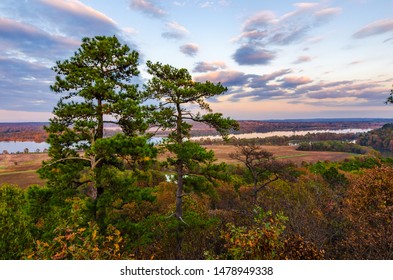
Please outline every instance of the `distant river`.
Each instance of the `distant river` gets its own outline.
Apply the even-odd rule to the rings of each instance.
[[[284,136],[301,135],[305,135],[308,133],[328,133],[326,132],[342,134],[347,133],[361,133],[370,131],[372,129],[342,129],[340,130],[322,130],[300,131],[277,131],[262,133],[231,134],[229,137],[243,138],[247,139],[252,138],[264,138],[274,136]],[[32,142],[23,142],[19,141],[11,142],[0,142],[0,155],[5,149],[10,153],[16,153],[18,152],[23,153],[26,148],[31,152],[35,152],[39,150],[41,152],[45,149],[49,149],[49,145],[45,142],[40,143]],[[201,137],[194,137],[190,138],[196,140],[204,138],[216,139],[221,137],[217,136],[203,136]],[[163,138],[159,137],[154,137],[150,140],[154,143],[158,143]]]
[[[276,131],[261,133],[254,133],[234,134],[230,134],[229,137],[233,137],[245,139],[258,138],[265,138],[275,136],[286,136],[301,135],[305,135],[308,133],[335,133],[339,134],[352,133],[362,133],[367,132],[373,130],[371,129],[340,129],[338,130],[319,130],[297,131]],[[209,138],[212,139],[217,139],[221,137],[219,136],[201,136],[199,137],[193,137],[191,138],[196,140]]]

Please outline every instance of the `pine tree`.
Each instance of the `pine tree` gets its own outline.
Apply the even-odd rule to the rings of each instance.
[[[152,77],[145,87],[148,94],[159,101],[156,112],[156,121],[161,128],[170,131],[168,139],[163,143],[167,150],[173,155],[167,159],[169,165],[173,166],[177,175],[176,209],[174,214],[178,219],[183,220],[183,196],[185,195],[184,188],[187,182],[197,178],[191,175],[201,171],[201,165],[211,165],[214,160],[214,153],[207,150],[198,144],[189,140],[192,126],[192,122],[204,123],[215,129],[221,136],[226,137],[231,129],[238,129],[238,123],[230,118],[224,118],[221,113],[213,113],[206,99],[223,94],[228,90],[221,83],[215,84],[208,81],[203,83],[193,81],[187,69],[178,69],[168,65],[147,61],[148,72]],[[208,112],[201,115],[201,111]]]
[[[145,99],[132,79],[139,74],[138,68],[138,53],[132,50],[126,45],[122,45],[116,37],[97,36],[93,38],[84,38],[81,46],[70,59],[57,62],[53,69],[56,73],[56,80],[50,90],[62,96],[53,111],[54,118],[50,119],[50,124],[45,128],[49,135],[47,142],[50,144],[49,152],[50,160],[44,163],[39,172],[43,178],[48,179],[47,184],[65,196],[83,193],[89,196],[94,200],[98,200],[104,189],[100,182],[102,170],[109,166],[122,169],[123,165],[122,157],[154,157],[154,150],[145,137],[137,136],[144,133],[148,126],[145,120],[147,108],[141,105]],[[104,138],[104,126],[108,122],[121,127],[123,134]]]

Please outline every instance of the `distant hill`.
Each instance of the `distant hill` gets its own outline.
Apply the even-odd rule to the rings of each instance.
[[[389,123],[384,125],[382,126],[384,127],[370,131],[364,134],[359,137],[357,143],[364,146],[370,146],[379,151],[384,152],[386,151],[393,152],[393,123]]]
[[[37,122],[28,122],[24,123],[0,123],[0,141],[28,141],[43,142],[47,139],[47,135],[44,129],[44,125],[46,125],[49,123]]]

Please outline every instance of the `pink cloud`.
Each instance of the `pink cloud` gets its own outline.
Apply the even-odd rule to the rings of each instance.
[[[377,21],[376,21],[365,26],[352,35],[354,36],[352,37],[359,38],[363,38],[375,35],[383,34],[384,33],[393,32],[393,18],[389,19],[385,19]]]

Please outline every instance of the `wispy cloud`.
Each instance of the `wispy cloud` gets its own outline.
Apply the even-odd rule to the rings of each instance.
[[[0,32],[2,35],[0,39],[2,46],[0,53],[12,53],[20,58],[24,57],[27,59],[39,59],[52,60],[58,58],[66,53],[70,52],[69,48],[74,48],[80,43],[77,41],[56,35],[52,35],[34,26],[13,20],[2,18],[0,20]]]
[[[292,72],[292,70],[290,69],[280,69],[282,70],[275,71],[271,73],[267,74],[259,75],[254,75],[249,85],[247,85],[251,88],[258,88],[262,89],[266,87],[268,83],[270,83],[276,81],[276,79]]]
[[[81,39],[81,36],[88,37],[96,36],[97,34],[104,35],[111,35],[118,34],[120,30],[114,20],[102,13],[76,0],[64,1],[41,0],[37,6],[45,16],[40,16],[41,20],[46,20],[45,29],[52,33],[59,32],[59,35]],[[52,25],[55,28],[51,28]]]
[[[233,41],[242,44],[232,57],[241,65],[261,65],[266,64],[275,58],[275,51],[271,49],[274,46],[284,46],[299,42],[313,29],[331,20],[332,17],[340,13],[341,9],[334,7],[326,7],[318,3],[296,3],[295,10],[281,16],[278,16],[274,13],[270,11],[262,11],[258,12],[246,19],[243,25],[243,29],[240,35],[233,39]]]
[[[51,111],[58,97],[50,93],[49,88],[49,83],[54,79],[54,75],[50,69],[50,68],[37,62],[30,62],[15,58],[0,58],[0,95],[2,102],[0,102],[0,109],[9,110],[42,111]],[[43,100],[46,102],[37,103],[36,100]]]
[[[312,82],[312,79],[308,77],[302,76],[301,77],[295,76],[286,76],[280,81],[282,82],[280,86],[284,88],[295,88],[302,85],[308,84]]]
[[[185,38],[189,33],[189,32],[185,27],[178,23],[174,21],[172,21],[167,23],[166,24],[166,31],[162,33],[162,37],[166,38],[167,39],[172,39],[179,40]]]
[[[217,62],[200,62],[196,63],[195,68],[194,66],[193,72],[202,73],[213,71],[216,71],[222,69],[226,69],[227,67],[225,63],[226,62],[219,61],[215,61]]]
[[[221,83],[225,86],[231,87],[236,86],[242,86],[247,84],[250,78],[250,76],[242,72],[238,71],[231,70],[228,70],[224,71],[210,72],[205,74],[199,75],[194,77],[195,80],[200,82],[209,81],[216,83],[220,82]]]
[[[131,0],[131,8],[133,8],[142,12],[148,15],[159,18],[166,16],[166,11],[154,4],[152,1],[148,0]]]
[[[309,56],[305,56],[307,55],[304,56],[300,56],[292,63],[297,64],[308,62],[312,60],[313,58]]]
[[[226,0],[212,0],[208,1],[204,0],[197,0],[197,2],[201,8],[210,8],[221,7],[230,5],[230,2],[232,1]]]
[[[359,39],[381,34],[386,33],[392,32],[393,34],[393,18],[389,19],[385,19],[376,21],[365,26],[360,29],[355,33],[354,32],[353,37]]]

